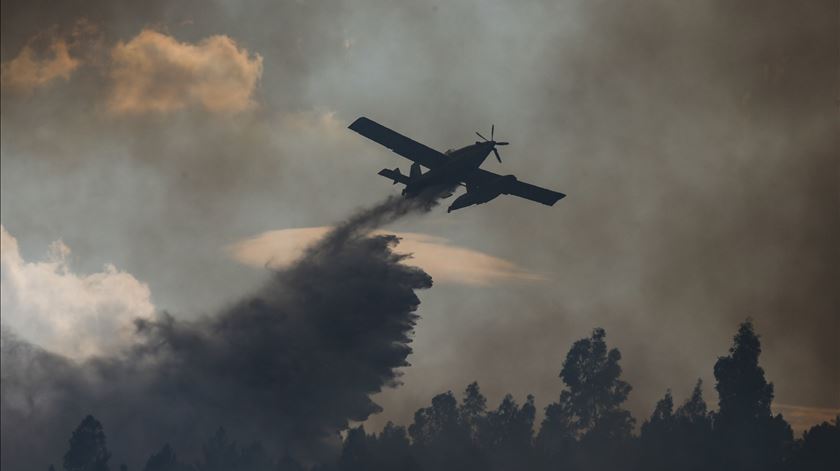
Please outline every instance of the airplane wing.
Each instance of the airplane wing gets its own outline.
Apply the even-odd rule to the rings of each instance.
[[[550,206],[554,205],[558,201],[566,196],[565,194],[546,189],[541,187],[517,180],[505,187],[502,193],[516,196]],[[468,183],[474,182],[479,184],[482,182],[501,178],[501,176],[491,172],[478,168],[470,177]]]
[[[417,142],[369,119],[365,117],[360,117],[349,126],[350,129],[388,148],[394,152],[402,156],[420,164],[430,169],[441,166],[447,161],[448,157],[444,154]]]
[[[509,188],[504,191],[504,193],[516,196],[551,206],[559,200],[565,197],[565,194],[546,189],[541,187],[516,180]]]

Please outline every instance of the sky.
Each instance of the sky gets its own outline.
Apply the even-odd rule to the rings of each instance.
[[[367,116],[440,151],[469,144],[495,124],[497,138],[512,142],[502,150],[502,165],[489,158],[483,167],[568,194],[552,208],[509,197],[449,214],[441,208],[395,221],[382,230],[403,236],[402,249],[433,277],[434,287],[422,292],[411,352],[398,385],[373,398],[384,409],[367,420],[374,429],[389,420],[404,423],[435,394],[478,381],[492,404],[509,391],[519,399],[534,393],[539,408],[558,397],[560,365],[572,342],[604,326],[609,345],[620,348],[625,379],[635,387],[627,403],[637,418],[644,418],[669,387],[679,402],[702,377],[709,405],[715,405],[712,366],[727,350],[739,323],[752,317],[764,348],[761,362],[775,387],[777,409],[806,425],[840,410],[840,206],[837,127],[838,93],[836,2],[708,1],[677,4],[665,1],[347,1],[26,2],[11,0],[2,3],[2,137],[2,318],[4,327],[50,351],[76,359],[107,353],[130,341],[133,319],[152,319],[158,311],[186,321],[227,308],[265,281],[271,268],[295,261],[305,245],[356,211],[399,191],[375,172],[407,164],[397,156],[345,128],[358,116]]]

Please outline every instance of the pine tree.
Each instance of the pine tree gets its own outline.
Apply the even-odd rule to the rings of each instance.
[[[773,395],[773,384],[766,381],[763,368],[758,364],[761,351],[760,339],[755,333],[751,320],[747,320],[740,325],[728,355],[718,359],[714,367],[714,375],[717,381],[716,387],[719,397],[719,412],[713,416],[718,453],[718,464],[722,469],[753,470],[769,470],[782,468],[787,446],[792,442],[792,431],[781,415],[773,416],[771,410]]]
[[[65,471],[109,471],[108,462],[111,456],[107,449],[105,435],[101,423],[89,414],[82,421],[72,435],[69,441],[69,449],[64,456],[63,465]]]
[[[763,368],[758,365],[761,348],[759,337],[755,334],[752,322],[748,320],[741,324],[727,356],[719,358],[714,367],[714,375],[717,381],[716,388],[719,395],[719,411],[716,418],[718,424],[736,424],[765,418],[771,415],[770,407],[774,394],[773,384],[766,381]]]

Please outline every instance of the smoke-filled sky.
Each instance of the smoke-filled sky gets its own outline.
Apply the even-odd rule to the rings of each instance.
[[[418,293],[422,302],[402,385],[374,397],[384,411],[369,419],[374,427],[390,419],[403,423],[436,393],[478,381],[493,403],[504,393],[534,394],[543,406],[560,393],[559,367],[571,343],[601,325],[610,344],[621,349],[625,379],[635,387],[628,402],[637,417],[645,417],[668,387],[685,397],[698,377],[706,379],[706,398],[714,404],[712,365],[727,349],[739,322],[752,316],[763,343],[762,363],[776,388],[776,403],[787,416],[823,416],[840,407],[840,204],[837,127],[838,100],[837,5],[835,1],[582,1],[381,1],[40,2],[4,1],[2,5],[2,206],[3,324],[24,339],[76,360],[106,353],[131,340],[132,318],[152,319],[165,309],[177,320],[191,321],[224,311],[265,284],[267,268],[287,265],[330,226],[398,191],[375,173],[407,162],[345,128],[364,114],[441,151],[470,144],[494,122],[497,136],[513,143],[502,151],[503,165],[489,159],[484,167],[570,195],[551,208],[508,197],[450,214],[439,208],[393,222],[383,229],[405,236],[397,251],[415,251],[415,261],[433,277],[436,286]]]

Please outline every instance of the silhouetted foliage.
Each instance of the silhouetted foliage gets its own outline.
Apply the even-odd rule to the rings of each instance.
[[[781,415],[773,416],[770,408],[773,397],[773,384],[766,381],[763,368],[758,365],[761,348],[759,337],[755,334],[752,322],[748,320],[740,325],[728,355],[719,358],[714,367],[714,374],[717,381],[716,387],[719,397],[719,410],[714,416],[714,431],[716,438],[716,456],[718,469],[759,470],[782,469],[786,444],[792,442],[792,431]]]
[[[639,469],[652,470],[669,470],[673,469],[696,470],[710,469],[709,457],[711,438],[711,420],[708,414],[706,404],[702,396],[702,381],[698,380],[689,398],[674,411],[674,404],[670,389],[657,404],[650,418],[642,424],[639,442]]]
[[[532,464],[529,459],[532,453],[533,439],[533,427],[536,409],[533,396],[529,395],[523,405],[519,407],[512,396],[507,394],[497,409],[486,414],[478,433],[479,447],[487,457],[490,469],[513,469],[530,468]]]
[[[486,409],[486,399],[481,392],[477,382],[473,382],[467,386],[463,396],[462,403],[459,409],[461,419],[465,425],[472,440],[474,445],[478,446],[478,433],[482,426],[485,419]]]
[[[108,462],[111,456],[107,449],[105,435],[101,423],[89,414],[82,421],[70,438],[68,450],[64,456],[63,465],[65,471],[109,471]]]
[[[409,427],[408,431],[421,463],[424,468],[449,469],[462,469],[474,462],[479,453],[478,448],[471,433],[471,426],[465,422],[460,412],[457,401],[451,391],[433,397],[431,407],[419,409],[414,416],[414,422]]]
[[[630,413],[622,407],[632,388],[628,383],[620,379],[622,370],[619,364],[621,355],[617,348],[608,350],[605,340],[606,334],[604,329],[596,328],[590,337],[575,342],[569,351],[561,369],[560,376],[566,387],[561,393],[558,402],[547,405],[545,418],[538,439],[539,446],[544,455],[543,462],[553,463],[557,458],[571,466],[598,469],[611,467],[614,462],[626,462],[627,447],[635,422]],[[576,442],[577,450],[569,447]]]
[[[833,423],[824,422],[813,427],[804,433],[803,438],[796,443],[794,455],[789,469],[805,471],[826,471],[840,469],[840,415],[837,415]]]
[[[262,447],[259,443],[253,443],[246,447],[240,448],[236,442],[229,439],[225,430],[221,427],[202,447],[202,458],[196,465],[196,471],[264,471],[273,470],[274,466]]]
[[[534,424],[536,413],[534,397],[528,394],[521,406],[512,395],[505,395],[495,409],[488,409],[487,400],[476,381],[467,386],[459,402],[451,391],[436,395],[428,406],[418,409],[407,429],[389,422],[380,433],[367,433],[362,425],[346,431],[339,457],[314,466],[303,466],[286,450],[281,458],[273,460],[258,442],[242,448],[221,428],[206,441],[197,462],[190,464],[181,461],[168,443],[149,457],[142,471],[315,471],[528,470],[532,469],[581,471],[604,470],[755,470],[816,471],[840,469],[840,418],[813,427],[794,442],[790,427],[780,415],[772,415],[773,385],[767,382],[758,361],[762,347],[750,320],[741,324],[727,355],[719,358],[714,366],[719,410],[711,413],[703,397],[703,382],[698,380],[689,397],[679,404],[668,389],[640,428],[638,436],[633,435],[635,420],[623,407],[632,387],[621,379],[620,351],[608,348],[604,329],[594,329],[591,335],[574,343],[563,362],[559,376],[564,386],[557,401],[547,405],[542,423],[535,436]],[[101,424],[88,415],[73,434],[64,462],[65,470],[106,471],[109,457]]]
[[[397,426],[389,422],[378,436],[366,434],[362,426],[350,430],[347,435],[339,462],[339,468],[343,470],[376,471],[383,470],[415,470],[420,469],[417,464],[405,428]]]
[[[191,467],[179,461],[175,452],[169,444],[165,444],[158,452],[150,456],[145,465],[142,471],[191,471]]]

